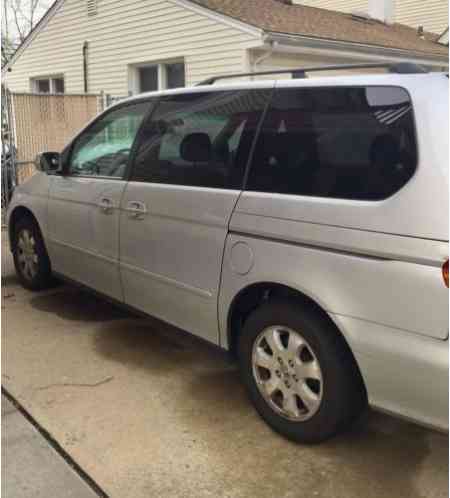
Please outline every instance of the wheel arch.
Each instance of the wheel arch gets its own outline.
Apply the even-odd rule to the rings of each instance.
[[[299,305],[311,309],[329,323],[340,337],[344,344],[348,354],[355,367],[361,383],[366,392],[365,383],[360,368],[351,348],[343,332],[323,306],[315,299],[298,289],[284,284],[273,282],[260,282],[250,284],[240,290],[233,299],[229,308],[227,318],[227,331],[228,349],[234,359],[237,355],[238,340],[246,320],[252,311],[270,299],[284,299],[294,301]]]
[[[32,219],[36,224],[41,232],[42,234],[42,230],[36,217],[33,213],[28,207],[21,205],[15,207],[11,214],[9,218],[8,229],[8,233],[10,245],[10,248],[12,251],[14,239],[14,235],[17,224],[20,220],[27,217]]]

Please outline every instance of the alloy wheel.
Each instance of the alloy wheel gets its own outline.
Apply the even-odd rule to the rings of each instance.
[[[24,278],[30,281],[36,277],[39,267],[39,258],[36,249],[36,241],[31,231],[27,229],[24,229],[19,232],[17,244],[17,258],[20,270]]]
[[[272,326],[263,330],[258,336],[253,346],[252,357],[252,363],[253,375],[259,390],[265,400],[278,414],[292,421],[305,421],[311,418],[318,410],[322,401],[323,381],[321,369],[318,361],[311,347],[299,332],[282,326]]]

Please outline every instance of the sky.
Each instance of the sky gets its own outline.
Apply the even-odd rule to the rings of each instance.
[[[14,22],[14,13],[11,6],[16,0],[2,0],[1,4],[2,4],[1,14],[2,20],[1,24],[2,34],[6,34],[6,26],[8,29],[9,36],[15,40],[18,40],[18,32]],[[45,13],[51,4],[53,3],[52,0],[38,0],[38,6],[36,11],[34,24],[36,24]],[[31,0],[21,0],[23,11],[28,15],[29,8]],[[19,22],[22,27],[28,26],[27,19],[19,14]]]

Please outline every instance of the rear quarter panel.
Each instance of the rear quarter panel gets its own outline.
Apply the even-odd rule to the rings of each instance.
[[[241,228],[228,236],[225,250],[219,308],[219,318],[222,342],[226,341],[228,311],[235,296],[244,288],[254,283],[271,282],[287,285],[304,293],[315,301],[330,314],[346,316],[417,334],[443,339],[448,335],[448,290],[443,283],[440,262],[447,249],[447,244],[407,238],[406,242],[411,246],[410,253],[434,254],[435,262],[419,263],[405,258],[394,260],[387,255],[403,242],[382,234],[370,234],[373,239],[381,238],[377,245],[384,244],[385,252],[380,250],[375,257],[354,250],[357,243],[351,240],[354,235],[351,230],[337,229],[332,240],[335,246],[341,239],[341,248],[318,247],[317,237],[310,236],[308,240],[301,224],[297,227],[292,223],[286,224],[290,242],[266,238],[272,220],[257,218],[253,227],[249,228],[250,219],[241,220],[241,216],[237,213],[232,218],[232,229]],[[245,274],[238,274],[235,269],[238,265],[233,248],[237,243],[245,244],[252,259],[251,269]],[[353,254],[346,250],[344,241],[353,245]],[[314,227],[316,232],[326,233],[326,227]],[[285,221],[276,219],[277,228],[282,227]],[[245,236],[242,226],[244,222],[247,226]],[[268,228],[260,227],[266,223]],[[249,231],[255,235],[248,235]]]
[[[344,251],[270,240],[264,237],[232,233],[228,236],[225,252],[219,306],[221,345],[228,349],[229,311],[235,297],[249,285],[264,282],[280,283],[302,292],[321,306],[328,314],[346,340],[357,362],[367,389],[369,402],[373,407],[443,430],[448,430],[448,341],[442,340],[448,336],[448,289],[444,286],[440,265],[351,254]],[[410,254],[422,252],[435,255],[437,262],[440,254],[447,250],[447,243],[435,243],[407,238],[411,247]],[[344,244],[348,230],[342,230],[341,238],[335,236],[335,243]],[[395,236],[386,245],[388,252],[395,249]],[[239,216],[231,224],[236,227]],[[296,233],[291,224],[291,234]],[[277,220],[278,226],[284,222]]]

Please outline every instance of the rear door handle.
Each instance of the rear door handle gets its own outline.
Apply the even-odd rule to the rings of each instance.
[[[148,212],[147,208],[145,203],[140,201],[130,201],[127,205],[126,211],[128,212],[130,217],[134,219],[142,219]]]

